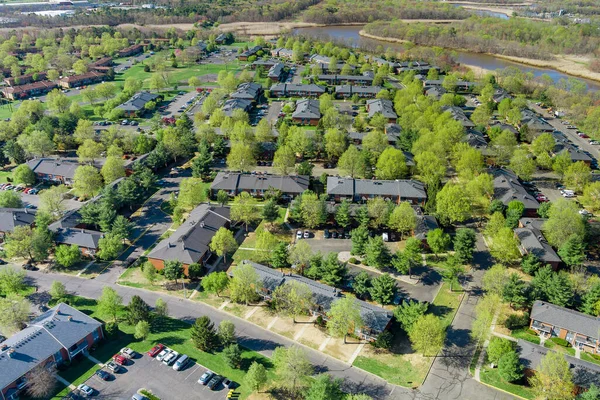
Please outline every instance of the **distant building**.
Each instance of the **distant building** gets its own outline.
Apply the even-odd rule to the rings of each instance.
[[[500,200],[506,207],[512,200],[517,200],[523,203],[525,207],[524,212],[524,216],[529,217],[535,217],[540,206],[538,201],[531,195],[527,191],[520,183],[516,174],[510,170],[499,168],[494,168],[489,170],[489,173],[493,176],[494,192],[494,199]]]
[[[479,82],[473,82],[458,80],[455,85],[456,91],[461,92],[467,92],[473,89],[478,86],[479,86]],[[443,86],[444,79],[429,80],[425,79],[423,82],[424,90],[427,90],[432,87],[439,87]]]
[[[223,190],[231,197],[235,196],[242,192],[250,193],[252,196],[261,197],[270,189],[275,189],[280,191],[283,199],[291,199],[301,194],[309,188],[309,177],[304,175],[294,176],[288,176],[265,174],[250,174],[234,172],[218,172],[213,182],[210,187],[211,197],[215,198],[219,190]]]
[[[1,89],[3,96],[9,99],[14,100],[26,99],[32,96],[41,96],[46,94],[59,86],[55,83],[50,81],[37,81],[29,84],[9,87],[5,87]]]
[[[267,77],[273,82],[279,82],[281,79],[283,75],[284,71],[284,64],[282,63],[277,63],[271,67],[267,73]]]
[[[77,75],[68,76],[64,77],[59,80],[59,85],[64,88],[73,88],[92,84],[104,81],[108,76],[104,73],[94,71],[90,71],[83,74]]]
[[[592,161],[592,157],[591,157],[583,151],[573,145],[568,139],[564,141],[557,141],[554,151],[555,154],[559,154],[564,152],[568,153],[572,162],[577,162],[581,161],[590,166]]]
[[[238,55],[238,60],[243,61],[247,61],[249,57],[258,55],[258,52],[263,50],[262,46],[254,46],[244,51]]]
[[[316,126],[319,122],[321,117],[320,108],[319,110],[320,104],[319,100],[313,99],[305,99],[296,101],[296,106],[295,110],[292,114],[292,120],[296,123],[304,125],[311,125]]]
[[[439,86],[433,86],[424,91],[426,95],[433,98],[434,99],[439,101],[444,94],[446,94],[446,91],[443,87]]]
[[[495,103],[499,103],[503,100],[507,99],[512,100],[513,97],[505,90],[501,88],[497,88],[494,92],[492,99]]]
[[[281,63],[279,60],[275,59],[271,59],[265,60],[262,59],[254,61],[251,65],[251,69],[256,69],[259,65],[263,68],[268,70],[269,69],[275,65]]]
[[[61,228],[59,227],[54,230],[50,227],[51,230],[55,233],[55,237],[54,241],[58,244],[62,244],[70,246],[72,245],[76,245],[84,256],[95,257],[95,256],[99,250],[99,242],[105,235],[101,232],[89,229],[77,228]]]
[[[124,103],[118,106],[117,109],[123,109],[125,117],[140,116],[146,111],[146,105],[151,102],[158,102],[162,99],[162,95],[151,93],[146,91],[142,91],[137,93]]]
[[[230,95],[231,99],[240,99],[252,101],[257,101],[263,90],[261,85],[254,82],[249,82],[240,84],[235,92]]]
[[[50,158],[35,158],[26,162],[27,164],[35,174],[37,179],[41,181],[46,181],[70,185],[72,184],[76,169],[80,166],[79,161],[72,159]]]
[[[363,86],[345,85],[335,86],[335,93],[336,97],[341,98],[350,98],[355,95],[361,98],[375,98],[377,95],[383,88],[379,86]]]
[[[278,48],[271,50],[271,55],[275,57],[278,57],[290,60],[294,59],[293,58],[293,50],[284,48]],[[302,53],[302,58],[306,57],[306,53]]]
[[[232,116],[234,111],[237,109],[239,109],[245,112],[249,112],[252,108],[252,101],[244,99],[233,98],[226,101],[225,102],[222,109],[226,116]]]
[[[34,73],[23,75],[16,77],[10,77],[4,78],[4,83],[9,86],[14,86],[25,85],[33,82],[45,80],[47,75],[46,72],[37,72],[39,73]]]
[[[322,94],[326,92],[326,90],[324,87],[314,84],[294,84],[280,83],[272,86],[270,90],[271,97],[318,97]]]
[[[118,57],[126,57],[135,55],[143,53],[144,49],[143,50],[143,45],[139,44],[134,44],[136,45],[133,45],[118,51],[117,53]]]
[[[318,80],[326,83],[329,85],[348,85],[367,86],[371,86],[373,82],[374,78],[370,76],[366,75],[344,75],[326,74],[316,76]]]
[[[552,132],[555,130],[554,127],[547,122],[539,115],[535,112],[529,109],[521,110],[521,117],[520,126],[527,126],[531,131],[544,132]]]
[[[346,199],[355,202],[365,202],[376,197],[380,197],[391,201],[398,205],[402,201],[406,201],[412,204],[424,206],[427,199],[425,185],[421,182],[414,180],[377,180],[346,178],[331,176],[327,180],[327,194],[330,199],[339,202]]]
[[[455,106],[445,106],[441,109],[446,112],[449,112],[454,120],[461,123],[464,128],[473,128],[476,126],[466,115],[463,109],[459,107]]]
[[[296,282],[304,284],[311,290],[313,304],[310,311],[314,316],[320,316],[326,320],[332,304],[336,300],[344,297],[340,290],[299,275],[291,274],[284,274],[277,270],[266,266],[245,260],[243,264],[252,266],[258,275],[262,282],[261,288],[257,288],[257,292],[263,299],[270,299],[276,288],[290,282]],[[390,325],[394,314],[391,311],[357,299],[356,302],[360,310],[360,314],[364,325],[356,329],[354,333],[360,338],[365,340],[372,341],[376,340],[377,336],[387,329]],[[235,270],[234,268],[231,275],[235,275]]]
[[[88,353],[90,349],[103,338],[102,324],[96,320],[70,306],[63,303],[59,304],[37,317],[24,329],[0,343],[0,398],[4,400],[16,400],[27,389],[30,372],[37,366],[61,365],[72,361],[75,357]]]
[[[25,226],[33,226],[35,219],[36,211],[25,208],[0,208],[0,237],[4,237],[8,233],[12,233],[16,227]]]
[[[89,64],[88,65],[88,70],[93,71],[104,73],[108,73],[108,71],[112,69],[113,61],[112,57],[105,57]]]
[[[561,262],[560,258],[551,246],[549,245],[541,231],[531,226],[525,226],[514,229],[515,234],[519,241],[519,249],[522,255],[533,254],[545,265],[550,265],[555,270],[557,269]]]
[[[389,123],[395,123],[397,119],[397,115],[394,109],[393,103],[389,100],[385,99],[373,99],[367,101],[366,106],[368,113],[369,118],[371,118],[377,114],[381,114],[387,119]]]
[[[158,270],[164,269],[165,262],[175,260],[183,264],[184,272],[187,276],[189,264],[197,263],[203,265],[210,257],[212,253],[209,247],[211,241],[216,232],[221,228],[230,228],[230,211],[228,207],[216,207],[205,204],[201,204],[192,211],[184,223],[169,237],[161,241],[148,255],[148,261],[152,263]]]

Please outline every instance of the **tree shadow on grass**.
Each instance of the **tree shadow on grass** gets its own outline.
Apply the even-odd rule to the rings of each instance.
[[[454,311],[454,309],[450,307],[447,306],[430,304],[429,309],[428,311],[432,313],[436,316],[442,319],[450,313]]]
[[[266,351],[264,350],[270,351],[274,350],[278,347],[281,347],[281,345],[277,343],[270,340],[266,340],[252,337],[242,336],[238,338],[238,343],[242,346],[248,349],[255,351]]]
[[[171,318],[155,317],[151,323],[153,333],[157,333],[173,332],[190,329],[190,324],[195,322],[195,318],[189,317],[190,321],[184,319],[182,320]]]
[[[267,370],[271,369],[274,367],[273,363],[268,358],[262,357],[258,355],[252,354],[248,356],[248,352],[242,359],[240,365],[240,370],[247,372],[250,367],[252,363],[256,362],[263,365]]]
[[[165,336],[160,339],[162,344],[166,346],[180,345],[185,343],[186,339],[182,337],[178,336]]]

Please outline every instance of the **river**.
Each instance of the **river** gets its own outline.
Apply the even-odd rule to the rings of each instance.
[[[338,42],[342,42],[351,47],[369,47],[373,48],[378,45],[382,45],[384,49],[391,48],[397,51],[404,51],[403,44],[389,42],[363,37],[359,35],[359,31],[364,27],[360,26],[326,26],[324,27],[317,27],[297,28],[292,31],[292,34],[318,38],[324,40],[332,40]],[[544,68],[538,68],[525,65],[498,58],[491,55],[477,53],[473,53],[455,50],[457,57],[457,61],[461,63],[478,67],[488,70],[492,70],[503,69],[507,67],[515,67],[527,72],[532,72],[537,77],[546,74],[556,83],[561,79],[573,78],[573,77],[561,72],[552,69]],[[576,78],[586,83],[589,90],[597,91],[600,90],[600,83],[585,79],[580,78]]]

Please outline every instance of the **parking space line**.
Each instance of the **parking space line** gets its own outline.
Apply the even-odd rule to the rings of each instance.
[[[200,365],[196,364],[196,368],[183,380],[186,380],[197,371],[200,367]]]

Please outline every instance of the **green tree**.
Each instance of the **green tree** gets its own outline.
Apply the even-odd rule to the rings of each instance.
[[[504,380],[508,382],[512,382],[519,381],[523,376],[523,367],[520,363],[519,356],[514,350],[505,354],[499,359],[498,364],[498,371],[500,375]]]
[[[294,150],[288,145],[284,145],[275,151],[273,161],[273,167],[276,172],[282,175],[288,175],[293,170],[296,163],[296,154]]]
[[[396,206],[391,214],[387,223],[388,227],[401,233],[401,239],[405,233],[410,233],[416,228],[417,224],[417,219],[415,211],[412,207],[410,203],[406,202],[402,202],[397,206]]]
[[[98,311],[101,315],[105,315],[111,317],[112,322],[117,322],[117,318],[118,314],[122,307],[122,298],[113,288],[105,286],[102,291],[101,295],[97,302],[98,306]]]
[[[0,207],[5,208],[22,208],[23,204],[20,196],[17,192],[11,191],[2,191],[0,194]]]
[[[199,318],[197,318],[191,329],[191,339],[194,344],[200,351],[211,352],[216,349],[219,344],[219,340],[213,324],[208,316],[203,316]]]
[[[244,172],[248,172],[256,166],[256,160],[254,155],[254,151],[250,145],[236,142],[232,144],[230,152],[227,158],[227,164],[228,168],[232,170]]]
[[[558,253],[563,262],[569,267],[573,267],[582,265],[586,258],[585,251],[585,245],[577,235],[571,235],[562,245],[559,249]]]
[[[148,261],[142,266],[142,272],[144,276],[148,281],[151,285],[153,285],[157,278],[157,274],[156,269],[152,263]]]
[[[351,222],[350,211],[350,204],[347,200],[343,200],[337,208],[335,214],[335,219],[337,224],[343,228],[345,228],[349,226]]]
[[[347,147],[347,134],[341,130],[335,128],[331,128],[326,131],[324,136],[324,140],[325,150],[327,154],[330,159],[337,159],[342,156],[345,151]]]
[[[525,149],[518,149],[514,151],[514,152],[510,160],[510,168],[523,180],[527,180],[531,179],[536,170],[536,164],[531,154]]]
[[[548,351],[539,364],[534,375],[529,380],[533,391],[536,396],[543,399],[564,400],[570,400],[573,396],[574,385],[572,381],[572,375],[569,363],[565,358],[562,353],[552,351]]]
[[[117,179],[125,176],[125,169],[123,161],[120,157],[114,156],[108,156],[102,168],[101,173],[105,183],[110,183]]]
[[[527,286],[525,282],[521,280],[519,274],[513,273],[508,276],[508,281],[505,282],[502,293],[503,300],[508,302],[513,307],[521,308],[527,300],[526,292]]]
[[[438,260],[438,254],[446,251],[451,242],[450,235],[446,234],[443,230],[438,228],[428,232],[427,237],[427,243],[429,247]]]
[[[382,305],[390,304],[393,300],[397,290],[396,280],[386,273],[379,276],[371,280],[372,287],[370,291],[371,298]]]
[[[287,387],[294,393],[296,392],[298,383],[305,381],[313,372],[313,367],[308,359],[304,350],[296,346],[292,346],[287,348],[283,347],[277,347],[274,351],[272,357],[273,363],[275,366],[275,370],[283,386]]]
[[[428,303],[408,300],[403,302],[399,306],[394,309],[394,315],[396,319],[400,324],[402,328],[405,332],[409,333],[416,321],[423,317],[427,311],[428,307]]]
[[[213,272],[204,277],[201,282],[203,289],[208,292],[215,293],[219,297],[221,292],[225,290],[229,283],[229,278],[225,272],[221,271],[222,272]]]
[[[588,389],[588,390],[578,395],[577,400],[597,400],[600,396],[600,388],[593,383],[592,383]]]
[[[176,260],[169,260],[164,262],[164,267],[163,271],[164,273],[164,277],[168,280],[174,280],[176,285],[178,280],[184,276],[184,270],[183,265],[180,261]]]
[[[134,325],[141,321],[149,321],[150,317],[150,307],[140,296],[134,295],[130,301],[127,307],[127,319],[129,324],[133,326]]]
[[[118,256],[122,249],[123,245],[122,238],[111,233],[109,233],[103,236],[99,241],[99,248],[98,257],[104,260],[114,259]]]
[[[262,208],[261,215],[263,219],[267,222],[272,223],[278,219],[279,217],[279,208],[276,201],[271,199],[266,202]]]
[[[69,268],[74,265],[81,260],[81,251],[77,245],[74,244],[69,246],[67,245],[60,245],[56,247],[55,252],[55,256],[57,263],[61,265],[66,268]]]
[[[150,333],[150,325],[148,321],[146,321],[140,320],[135,326],[134,337],[139,340],[146,340]]]
[[[497,365],[502,356],[510,352],[514,351],[515,347],[512,341],[495,336],[493,336],[490,340],[489,344],[486,350],[487,355],[487,359],[492,363]]]
[[[104,150],[103,144],[97,142],[92,139],[87,139],[78,147],[77,154],[81,163],[85,163],[92,164],[95,160],[99,158]]]
[[[255,361],[253,361],[248,370],[244,379],[244,383],[248,386],[254,391],[259,392],[263,388],[267,381],[267,375],[265,367],[261,364]]]
[[[449,182],[439,191],[436,197],[436,209],[441,222],[445,224],[465,221],[471,214],[471,201],[465,192],[463,188],[458,185]]]
[[[518,240],[515,236],[513,230],[510,228],[501,228],[493,237],[490,246],[490,252],[493,257],[500,262],[506,264],[510,264],[515,262],[522,257],[518,249]]]
[[[454,256],[449,256],[446,261],[446,266],[442,274],[443,280],[450,284],[450,290],[453,291],[454,286],[457,285],[460,287],[460,280],[463,275],[465,271],[464,268]]]
[[[343,393],[341,389],[342,379],[338,378],[333,378],[328,374],[321,374],[316,376],[310,385],[305,396],[305,400],[339,399],[343,398]]]
[[[231,344],[223,348],[222,354],[225,361],[227,365],[231,368],[239,368],[242,358],[241,349],[238,344]]]
[[[363,256],[366,252],[367,246],[369,239],[369,233],[368,229],[364,226],[360,226],[351,232],[351,239],[352,243],[351,254],[354,255],[358,255]]]
[[[26,288],[25,281],[26,275],[25,271],[19,270],[10,266],[5,266],[7,267],[0,268],[0,293],[4,295],[11,294],[17,294],[21,291]]]
[[[312,292],[306,284],[299,282],[292,281],[278,287],[277,287],[273,293],[272,300],[277,311],[285,315],[291,316],[295,324],[295,317],[303,314],[307,314],[313,304],[312,299]]]
[[[364,174],[365,166],[363,158],[360,156],[361,152],[354,145],[350,145],[347,149],[338,160],[338,168],[342,174],[350,177],[363,176]]]
[[[281,241],[275,248],[271,254],[271,265],[275,268],[283,269],[289,266],[288,255],[289,257],[287,244]]]
[[[247,305],[252,302],[256,301],[259,298],[258,293],[262,287],[262,281],[256,271],[250,264],[243,263],[233,268],[233,277],[230,282],[229,287],[231,300],[238,303],[243,303]]]
[[[234,198],[233,203],[231,207],[231,218],[232,220],[244,223],[247,231],[248,229],[248,225],[254,223],[260,218],[260,214],[257,209],[257,201],[250,194],[246,192],[242,192]]]
[[[446,334],[446,327],[443,321],[434,315],[432,314],[427,314],[415,321],[409,332],[409,336],[413,349],[421,353],[425,356],[434,356],[442,349]]]
[[[324,223],[327,216],[325,202],[323,198],[320,199],[314,192],[308,190],[303,193],[301,197],[300,210],[303,223],[309,228],[315,228]]]
[[[321,279],[327,284],[333,286],[339,286],[345,278],[347,273],[347,269],[345,264],[341,264],[338,260],[336,253],[329,253],[324,259],[322,263],[322,274]]]
[[[521,267],[523,271],[524,272],[530,275],[532,275],[541,267],[541,263],[537,256],[533,254],[530,253],[523,256],[521,263]]]
[[[572,188],[576,191],[581,193],[586,185],[590,182],[592,177],[590,168],[587,164],[582,161],[578,161],[570,165],[565,171],[563,180],[566,186]]]
[[[227,262],[227,254],[232,253],[237,247],[237,243],[231,231],[224,227],[220,227],[215,234],[211,240],[209,247],[214,252],[220,257],[224,257],[225,264]]]
[[[205,201],[207,196],[206,195],[205,185],[200,178],[183,178],[180,184],[180,191],[177,202],[178,207],[180,207],[184,210],[188,211],[193,209],[201,203]]]
[[[577,205],[573,202],[566,199],[560,199],[553,202],[548,213],[548,219],[542,227],[545,237],[551,245],[560,248],[572,235],[576,235],[583,239],[585,235],[585,224],[580,214],[579,214]]]
[[[402,151],[389,146],[382,152],[377,161],[376,168],[376,176],[380,179],[384,179],[391,180],[405,177],[408,173],[408,168],[406,164],[406,159]]]
[[[220,340],[223,345],[228,345],[235,342],[235,326],[230,320],[224,320],[220,322],[217,333]]]
[[[327,327],[330,335],[334,337],[343,337],[345,342],[347,334],[352,333],[363,326],[363,322],[360,313],[360,308],[354,297],[350,296],[346,296],[335,300],[332,304],[328,313],[328,318]]]
[[[102,177],[96,168],[90,165],[84,165],[78,167],[75,171],[73,182],[73,187],[77,194],[86,198],[90,198],[98,194],[103,185]]]
[[[371,285],[371,279],[366,271],[360,271],[354,278],[352,284],[352,288],[354,292],[358,297],[362,298],[370,293]]]
[[[63,283],[59,281],[53,281],[50,288],[49,293],[52,296],[53,300],[59,301],[66,298],[67,294],[66,289]]]
[[[19,184],[32,185],[36,182],[35,174],[27,164],[21,164],[13,170],[13,182]]]
[[[157,317],[163,318],[168,317],[169,312],[167,303],[161,298],[158,298],[155,304],[154,311]]]
[[[568,151],[563,151],[554,157],[553,162],[552,168],[554,172],[558,174],[562,181],[565,174],[568,169],[572,164],[571,157]]]
[[[219,190],[217,193],[217,197],[216,199],[218,203],[222,206],[223,206],[228,202],[229,198],[228,193],[223,190]]]
[[[387,265],[390,259],[389,250],[383,241],[382,236],[377,236],[369,239],[365,247],[365,263],[376,268],[380,269]]]
[[[15,333],[21,330],[29,320],[29,316],[31,312],[31,305],[28,300],[16,294],[10,294],[5,297],[0,297],[0,327],[5,334],[10,334]]]
[[[66,209],[66,195],[69,190],[65,185],[56,185],[58,186],[53,186],[40,192],[39,199],[40,197],[40,203],[39,207],[40,211],[49,214],[53,218],[57,218],[61,217]]]

